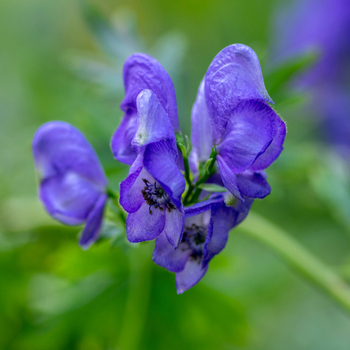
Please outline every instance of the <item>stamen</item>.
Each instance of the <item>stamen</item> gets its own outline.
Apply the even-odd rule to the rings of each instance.
[[[169,212],[176,210],[176,206],[172,202],[170,198],[166,192],[158,182],[151,183],[146,179],[142,179],[145,185],[145,186],[141,191],[142,195],[146,202],[149,206],[149,212],[151,216],[153,212],[152,212],[151,208],[153,207],[162,211],[165,209]]]
[[[195,225],[197,224],[193,224],[189,227],[185,227],[185,228],[181,244],[182,244],[182,251],[189,249],[192,251],[190,257],[190,258],[194,260],[198,260],[199,264],[202,260],[203,255],[204,243],[206,238],[206,234],[207,228],[200,226]]]

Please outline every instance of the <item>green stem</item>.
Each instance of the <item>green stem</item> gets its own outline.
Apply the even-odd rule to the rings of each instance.
[[[186,204],[194,189],[191,178],[191,174],[189,164],[188,156],[186,148],[184,145],[182,135],[179,135],[178,138],[177,145],[182,155],[184,164],[185,172],[185,179],[188,185],[187,193],[186,194],[184,199],[184,203]]]
[[[292,267],[307,279],[311,281],[350,313],[350,288],[332,269],[320,261],[315,257],[300,244],[291,237],[287,233],[277,226],[255,213],[251,212],[246,220],[239,226],[240,230],[265,244],[279,255]]]
[[[149,258],[151,254],[152,245],[148,243],[141,243],[136,247],[132,248],[129,256],[130,268],[130,277],[129,292],[126,303],[124,318],[120,333],[119,344],[119,349],[128,350],[135,350],[141,348],[140,344],[147,316],[147,312],[149,301],[151,282],[151,272],[152,266]]]
[[[216,154],[215,146],[214,146],[210,155],[209,160],[212,159],[212,160],[209,167],[207,171],[206,171],[201,175],[197,181],[194,186],[196,188],[193,194],[189,200],[187,204],[191,204],[197,202],[202,190],[201,188],[198,188],[198,185],[205,183],[211,175],[215,173],[215,163],[217,152]]]
[[[115,193],[110,189],[107,189],[107,195],[111,200],[113,204],[116,208],[118,211],[118,213],[119,217],[124,224],[126,223],[126,213],[123,207],[120,205],[119,200],[119,195]]]

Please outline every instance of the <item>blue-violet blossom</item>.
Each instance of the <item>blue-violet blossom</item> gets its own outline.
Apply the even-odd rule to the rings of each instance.
[[[137,128],[131,143],[138,154],[129,171],[129,176],[120,184],[120,203],[128,213],[126,224],[127,238],[132,242],[137,242],[156,239],[162,232],[174,247],[178,246],[182,236],[184,224],[184,215],[181,200],[181,196],[185,189],[185,180],[177,165],[178,159],[178,154],[174,130],[167,113],[154,92],[146,88],[138,94],[136,101],[136,114]]]
[[[234,44],[223,49],[214,59],[210,65],[203,80],[200,85],[195,103],[192,110],[192,138],[193,150],[190,158],[192,170],[198,173],[199,166],[208,160],[213,146],[216,154],[216,159],[224,186],[235,196],[244,201],[244,196],[255,198],[263,198],[270,193],[270,188],[263,170],[269,166],[279,155],[283,148],[283,144],[286,132],[285,124],[266,102],[273,103],[266,91],[258,58],[252,49],[242,44]]]
[[[253,200],[248,198],[244,203],[237,201],[232,207],[225,204],[223,195],[217,198],[198,203],[191,207],[185,208],[185,216],[186,214],[184,233],[179,247],[175,250],[163,233],[156,240],[156,244],[153,256],[153,261],[163,267],[176,274],[176,283],[177,293],[180,294],[197,284],[207,271],[210,260],[224,248],[227,242],[229,231],[243,220],[248,213]]]
[[[138,53],[130,56],[124,64],[123,75],[125,91],[125,96],[121,104],[121,108],[125,114],[120,124],[112,138],[111,146],[114,157],[121,162],[131,165],[135,160],[137,156],[137,151],[131,142],[137,130],[137,105],[136,101],[137,97],[142,90],[149,89],[156,95],[161,105],[167,114],[176,133],[180,131],[178,120],[175,90],[171,79],[168,74],[158,61],[146,54]]]
[[[67,122],[54,121],[42,125],[35,134],[32,145],[35,164],[40,179],[39,196],[49,214],[57,220],[67,225],[79,225],[85,223],[85,227],[81,235],[79,243],[86,250],[98,237],[101,226],[105,204],[107,198],[106,191],[107,180],[94,150],[81,132]]]

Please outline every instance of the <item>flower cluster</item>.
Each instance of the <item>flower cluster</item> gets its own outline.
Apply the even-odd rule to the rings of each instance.
[[[175,91],[170,77],[158,61],[145,54],[134,54],[127,59],[124,68],[125,97],[121,105],[124,116],[111,141],[112,153],[117,160],[130,166],[128,177],[120,184],[120,204],[127,213],[126,232],[129,242],[136,242],[156,240],[152,261],[176,274],[177,293],[182,293],[196,284],[206,273],[210,260],[224,248],[227,242],[229,231],[236,226],[246,217],[255,198],[263,198],[271,192],[264,171],[281,153],[286,132],[285,124],[267,103],[273,103],[265,88],[259,61],[253,50],[245,45],[236,44],[224,48],[212,61],[200,85],[192,111],[192,130],[191,143],[185,142],[179,126]],[[106,179],[94,152],[82,135],[70,125],[60,122],[53,122],[40,127],[34,139],[33,148],[36,165],[41,175],[40,196],[50,215],[66,224],[77,224],[87,222],[79,243],[85,248],[97,239],[106,200]]]

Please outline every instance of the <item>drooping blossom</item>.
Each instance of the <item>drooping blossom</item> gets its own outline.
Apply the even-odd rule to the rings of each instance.
[[[67,225],[80,225],[85,223],[85,227],[81,235],[79,243],[86,250],[98,237],[101,226],[105,204],[107,197],[106,192],[107,180],[97,156],[94,150],[81,132],[67,122],[54,121],[42,125],[35,134],[32,145],[35,164],[39,177],[39,196],[49,214],[57,220]]]
[[[259,61],[254,51],[245,45],[235,44],[225,48],[214,58],[200,86],[192,112],[192,136],[193,150],[191,156],[192,169],[196,169],[209,158],[213,145],[217,154],[216,159],[223,184],[233,195],[242,200],[245,196],[255,198],[262,198],[270,193],[270,187],[263,172],[279,155],[283,148],[283,143],[286,132],[285,124],[266,102],[273,103],[265,88]]]
[[[229,231],[243,220],[248,213],[253,200],[247,198],[244,203],[238,200],[234,206],[226,206],[223,195],[216,198],[195,204],[191,207],[185,208],[185,215],[186,215],[184,232],[179,247],[176,249],[171,245],[165,235],[161,234],[156,240],[156,244],[153,256],[153,261],[157,264],[176,274],[176,283],[177,293],[180,294],[191,288],[200,281],[207,271],[210,260],[216,255],[221,252],[227,243]]]
[[[171,79],[168,74],[158,61],[146,54],[138,53],[132,55],[125,61],[123,74],[125,91],[125,96],[121,104],[121,108],[125,113],[121,123],[112,137],[111,146],[114,157],[121,162],[131,165],[135,160],[138,153],[131,141],[135,135],[137,128],[137,105],[136,101],[137,97],[142,90],[149,89],[156,95],[160,103],[167,115],[175,132],[180,131],[178,120],[176,99],[174,87]]]
[[[171,121],[157,96],[153,91],[147,89],[141,91],[136,99],[137,121],[137,128],[130,145],[137,151],[137,157],[130,168],[129,175],[120,185],[120,203],[128,213],[126,224],[128,240],[132,242],[137,242],[154,239],[163,233],[174,247],[178,246],[182,236],[184,224],[184,214],[181,200],[181,196],[185,189],[185,180],[177,165],[178,153],[174,131]]]

